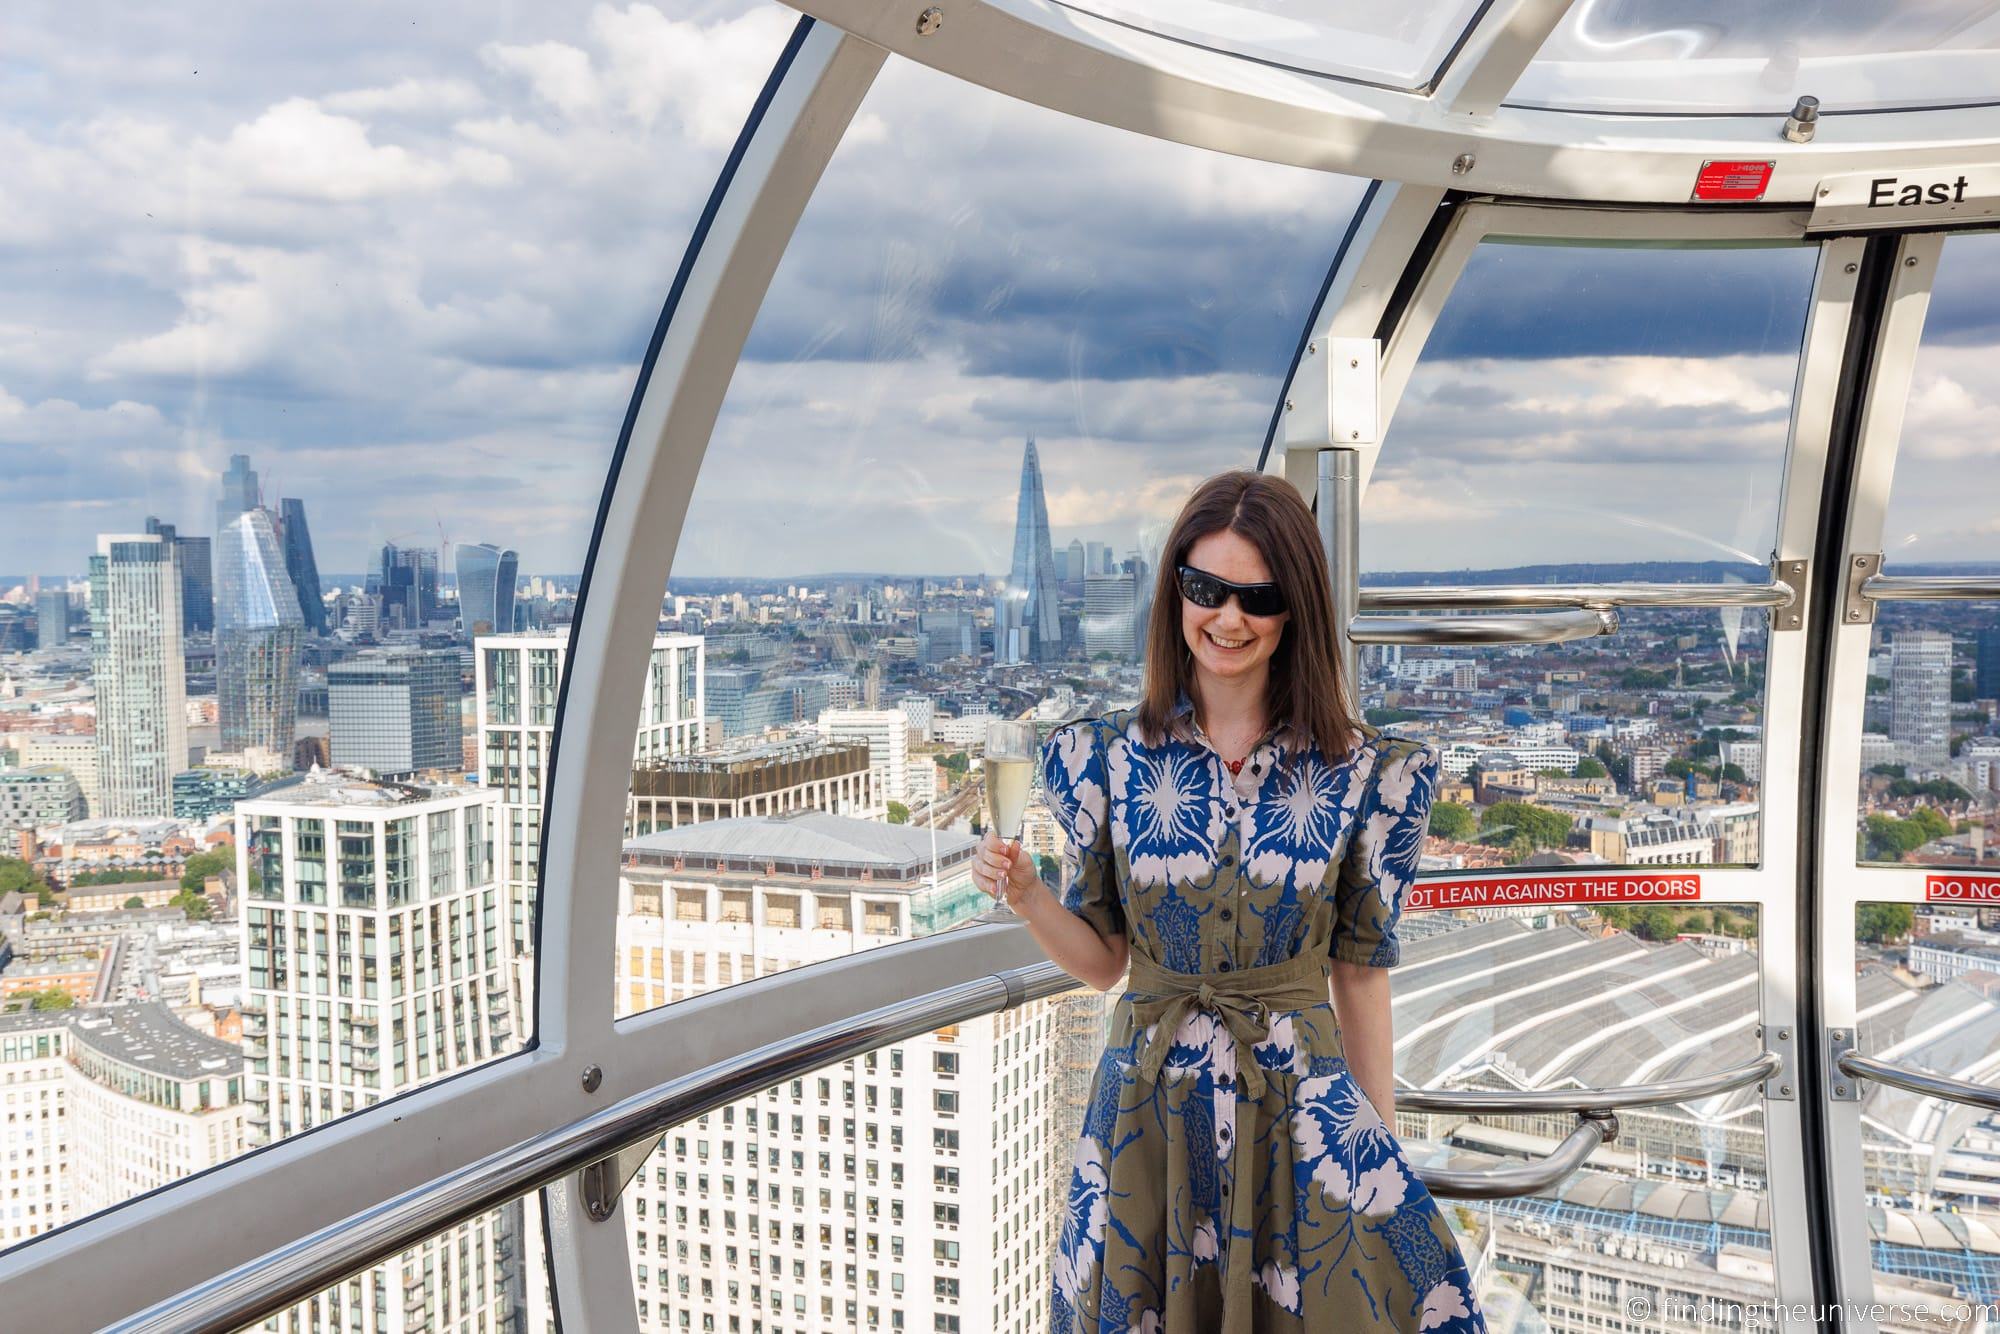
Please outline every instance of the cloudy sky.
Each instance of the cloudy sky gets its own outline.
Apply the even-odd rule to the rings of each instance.
[[[0,573],[81,571],[96,532],[136,530],[150,512],[206,533],[229,454],[250,453],[268,495],[306,499],[324,572],[355,573],[379,542],[495,541],[521,550],[524,572],[579,570],[605,467],[657,309],[715,173],[795,17],[775,4],[432,4],[416,12],[367,3],[311,13],[205,3],[144,12],[30,0],[12,7],[0,83]],[[1363,184],[1213,155],[1075,123],[892,61],[829,169],[759,318],[704,466],[676,572],[773,576],[839,569],[954,572],[1005,568],[1023,440],[1039,439],[1056,535],[1132,545],[1165,524],[1196,478],[1254,461],[1287,357]],[[1418,569],[1602,558],[1762,558],[1771,543],[1784,424],[1811,260],[1803,251],[1615,253],[1506,246],[1481,253],[1403,407],[1367,502],[1366,565]],[[2000,241],[1958,242],[1921,371],[1890,546],[1907,560],[2000,555],[2000,523],[1965,477],[1997,462]]]

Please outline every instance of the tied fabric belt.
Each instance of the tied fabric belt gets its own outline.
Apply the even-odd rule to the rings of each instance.
[[[1136,1071],[1140,1081],[1154,1085],[1186,1014],[1199,1007],[1218,1014],[1234,1039],[1237,1080],[1254,1105],[1262,1100],[1267,1081],[1251,1047],[1268,1037],[1272,1012],[1305,1009],[1330,1002],[1327,980],[1332,970],[1323,943],[1314,951],[1310,934],[1306,951],[1283,963],[1248,969],[1195,974],[1170,971],[1136,949],[1131,952],[1129,988],[1134,1022],[1141,1027],[1157,1025]],[[1231,1170],[1234,1192],[1228,1208],[1227,1267],[1223,1277],[1224,1321],[1222,1334],[1248,1334],[1251,1329],[1251,1251],[1254,1241],[1249,1145],[1255,1135],[1243,1134],[1240,1125],[1232,1127]],[[1240,1124],[1243,1103],[1239,1096],[1235,1114]]]

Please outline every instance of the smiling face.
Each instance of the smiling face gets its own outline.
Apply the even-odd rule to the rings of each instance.
[[[1182,630],[1199,678],[1235,685],[1264,679],[1290,613],[1273,616],[1246,616],[1233,595],[1219,608],[1203,608],[1181,597]],[[1220,529],[1195,541],[1183,563],[1233,583],[1270,583],[1274,578],[1257,546],[1230,529]]]

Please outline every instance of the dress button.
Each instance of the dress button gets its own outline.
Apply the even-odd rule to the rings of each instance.
[[[1232,920],[1233,915],[1231,910],[1226,908],[1221,910],[1220,915],[1220,919],[1226,922]]]
[[[1219,963],[1218,970],[1226,972],[1230,970],[1232,966],[1229,961],[1225,960]]]
[[[1233,866],[1235,860],[1232,854],[1224,854],[1221,859],[1221,865],[1225,867]]]

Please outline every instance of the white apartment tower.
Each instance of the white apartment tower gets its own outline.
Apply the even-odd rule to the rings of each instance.
[[[268,1141],[282,1138],[485,1061],[509,1048],[509,934],[492,860],[497,794],[475,787],[379,783],[317,770],[307,780],[237,806],[238,883],[248,886],[241,930],[244,965],[244,1050],[253,1137]],[[289,1311],[278,1324],[283,1330],[352,1330],[375,1334],[437,1329],[499,1331],[517,1307],[518,1210],[509,1207],[453,1231]]]
[[[475,642],[475,690],[482,785],[498,794],[496,842],[497,878],[507,910],[515,976],[509,980],[516,1032],[525,1041],[533,996],[532,936],[534,897],[538,882],[540,826],[560,688],[568,644],[566,634],[480,635]],[[653,643],[634,748],[634,766],[697,752],[704,746],[705,646],[699,635],[659,634]]]
[[[828,738],[851,736],[865,739],[869,748],[871,766],[878,778],[878,789],[885,801],[907,802],[909,798],[907,765],[909,717],[901,707],[890,709],[853,709],[833,708],[821,711],[816,724],[820,733]]]
[[[65,1148],[68,1136],[66,1079],[69,1021],[66,1013],[31,1011],[0,1016],[0,1136],[4,1136],[8,1178],[0,1184],[0,1249],[17,1243],[67,1222],[72,1214]]]
[[[101,535],[90,563],[90,609],[93,679],[97,700],[101,814],[112,817],[170,816],[172,775],[187,768],[186,698],[182,646],[182,581],[174,541],[157,534]]]
[[[1028,1333],[1044,1330],[1057,1168],[1065,1162],[1057,1010],[1044,1001],[904,1041],[741,1100],[673,1130],[634,1179],[627,1196],[640,1329],[661,1334],[687,1329],[789,1334],[832,1329]],[[969,881],[972,838],[940,832],[934,870],[930,832],[809,811],[696,824],[628,841],[621,875],[615,986],[621,1014],[944,929],[975,916],[988,901]]]

